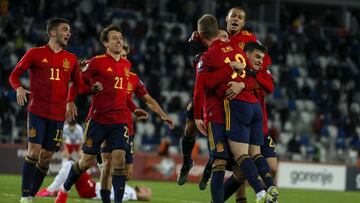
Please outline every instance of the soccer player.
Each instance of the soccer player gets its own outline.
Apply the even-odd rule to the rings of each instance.
[[[177,178],[177,182],[180,186],[187,182],[187,177],[193,165],[193,161],[191,157],[192,151],[195,144],[197,130],[194,119],[194,105],[192,100],[187,106],[186,111],[186,118],[185,131],[181,140],[181,146],[183,154],[183,164],[181,168],[180,172]],[[211,176],[212,168],[212,161],[210,158],[205,167],[201,178],[199,182],[199,190],[205,190],[207,186],[209,180]],[[220,30],[220,37],[219,35],[220,40],[224,42],[229,41],[228,34],[225,30]],[[195,69],[199,60],[203,53],[196,55],[193,59],[193,66]],[[196,31],[191,35],[197,35],[196,38],[199,38],[197,31]],[[192,36],[188,41],[193,41],[196,36]]]
[[[57,203],[62,203],[67,201],[68,193],[72,186],[80,176],[84,172],[94,164],[97,152],[99,152],[101,143],[105,140],[112,148],[112,163],[113,167],[112,176],[112,182],[115,193],[115,202],[122,202],[126,178],[125,161],[125,150],[129,147],[128,142],[128,129],[126,125],[127,119],[124,115],[130,110],[127,106],[130,99],[127,95],[128,79],[131,67],[131,63],[127,60],[120,57],[123,44],[123,38],[119,27],[112,25],[103,29],[100,35],[101,44],[106,48],[106,54],[93,57],[90,61],[87,68],[82,74],[83,80],[90,83],[101,82],[103,89],[92,96],[90,111],[90,119],[88,120],[85,132],[86,139],[82,149],[84,153],[80,160],[73,164],[68,176],[55,201]]]
[[[49,37],[48,44],[44,46],[30,49],[17,64],[15,68],[10,75],[9,80],[12,88],[16,90],[17,102],[20,106],[24,106],[28,102],[27,95],[29,93],[28,118],[28,150],[22,172],[22,196],[20,202],[32,202],[32,198],[37,192],[40,187],[47,172],[54,152],[59,150],[61,145],[63,125],[65,119],[66,103],[66,96],[68,89],[68,84],[71,79],[77,87],[81,82],[78,60],[75,55],[64,50],[71,36],[69,20],[59,18],[55,18],[48,21],[47,26],[47,33]],[[29,69],[30,77],[30,91],[25,89],[20,82],[19,77]]]
[[[90,175],[85,171],[76,182],[75,187],[78,194],[80,198],[86,198],[101,199],[100,192],[100,183],[95,181],[91,179]],[[69,172],[72,166],[73,161],[68,161],[63,165],[58,174],[53,181],[49,187],[44,188],[47,192],[39,193],[35,196],[44,197],[55,197],[59,190],[61,186],[66,180],[66,176]],[[123,200],[124,201],[138,200],[141,201],[151,201],[152,192],[150,188],[143,186],[135,186],[135,188],[128,185],[125,185]],[[110,199],[114,201],[114,191],[111,191]]]
[[[168,116],[160,106],[156,100],[147,92],[146,88],[143,83],[135,73],[131,72],[130,71],[128,87],[127,90],[129,96],[131,97],[133,92],[137,98],[142,100],[152,111],[159,115],[162,120],[168,124],[169,128],[173,129],[174,125],[172,119]],[[103,164],[101,176],[101,190],[102,198],[103,202],[110,202],[111,180],[110,172],[111,168],[111,147],[107,143],[103,143],[101,150],[101,156]],[[133,152],[134,154],[133,143],[134,137],[133,120],[130,112],[126,115],[128,119],[127,127],[128,126],[129,141],[130,147],[126,151],[126,164],[127,180],[132,176],[133,168]],[[127,56],[130,51],[129,45],[125,42],[123,48],[121,52],[121,57],[127,59]]]
[[[204,135],[208,135],[211,152],[211,158],[213,159],[212,168],[211,191],[212,199],[214,203],[223,202],[224,192],[224,187],[223,182],[227,160],[229,157],[229,151],[225,134],[224,117],[223,118],[224,110],[222,101],[216,92],[214,87],[223,82],[233,74],[233,68],[242,71],[245,67],[243,63],[233,61],[231,62],[229,58],[244,57],[244,54],[241,49],[228,41],[224,42],[220,40],[220,32],[218,28],[217,20],[214,15],[205,14],[198,21],[198,32],[201,40],[208,49],[201,57],[197,65],[197,73],[194,92],[194,116],[196,125],[199,131]],[[216,77],[208,77],[215,72]],[[204,117],[206,119],[204,124],[203,118]],[[202,114],[203,110],[205,112],[204,116]],[[205,123],[207,123],[208,127],[206,127]]]
[[[267,115],[266,105],[265,100],[265,94],[269,94],[273,92],[274,86],[272,78],[270,72],[266,68],[262,66],[265,55],[267,51],[266,47],[256,42],[250,42],[245,44],[244,51],[246,54],[255,71],[256,72],[248,72],[247,76],[248,75],[255,77],[259,87],[256,88],[256,94],[260,101],[262,109],[263,115],[263,121],[264,143],[261,147],[261,155],[265,157],[270,167],[270,173],[274,178],[277,170],[277,161],[276,154],[273,142],[271,138],[268,134]],[[230,177],[225,184],[225,201],[233,194],[237,187],[240,187],[237,193],[236,199],[237,203],[246,203],[247,201],[245,191],[245,182],[236,180],[234,177]],[[240,92],[234,88],[229,88],[228,99],[229,99]],[[227,188],[226,186],[230,186],[231,185],[233,186]]]

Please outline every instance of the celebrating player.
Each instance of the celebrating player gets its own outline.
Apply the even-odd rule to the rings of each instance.
[[[131,100],[127,95],[128,79],[130,71],[131,63],[127,60],[120,57],[123,44],[123,38],[120,30],[117,26],[111,25],[103,30],[100,36],[101,42],[106,50],[106,54],[94,57],[91,59],[87,68],[82,75],[84,80],[92,84],[96,82],[101,82],[103,89],[92,96],[90,118],[87,123],[85,134],[86,138],[83,148],[84,153],[80,160],[74,163],[64,184],[57,196],[56,201],[58,203],[66,202],[68,196],[68,192],[72,186],[80,176],[84,172],[94,163],[97,153],[99,152],[101,143],[105,140],[112,148],[112,163],[113,167],[112,176],[112,182],[115,194],[115,202],[121,202],[123,196],[126,178],[125,161],[125,150],[129,147],[128,142],[128,129],[126,125],[127,119],[124,115],[129,111],[128,104]]]
[[[28,100],[26,95],[29,94],[28,117],[28,134],[27,138],[28,142],[28,150],[22,172],[22,196],[20,202],[24,203],[28,202],[32,202],[32,198],[38,191],[48,170],[50,161],[55,151],[58,151],[61,145],[63,125],[65,119],[66,103],[66,96],[68,89],[68,84],[71,79],[77,87],[81,83],[79,67],[78,61],[75,55],[64,50],[71,36],[69,20],[59,18],[50,19],[47,25],[47,33],[49,37],[48,44],[44,46],[30,49],[18,63],[9,78],[10,85],[16,90],[17,98],[17,103],[23,107]],[[29,69],[30,77],[30,91],[23,88],[20,82],[19,77]]]
[[[172,119],[167,115],[154,98],[150,96],[146,89],[144,85],[137,75],[137,74],[130,72],[129,77],[129,81],[127,90],[130,97],[131,97],[133,93],[140,99],[154,112],[159,115],[162,120],[168,124],[169,128],[173,128],[174,126]],[[101,190],[102,198],[104,202],[109,202],[110,198],[111,184],[111,178],[110,174],[111,166],[111,147],[106,142],[102,144],[101,152],[101,156],[103,164],[101,176]],[[133,152],[134,154],[133,144],[134,136],[133,121],[131,113],[127,115],[128,121],[127,125],[128,127],[129,141],[130,147],[126,151],[126,164],[127,180],[132,176],[133,168]],[[124,43],[123,49],[120,56],[126,59],[130,49],[128,44]]]

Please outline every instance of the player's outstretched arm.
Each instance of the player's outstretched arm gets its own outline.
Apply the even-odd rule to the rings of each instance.
[[[162,121],[166,122],[168,126],[170,129],[174,128],[174,124],[172,120],[164,111],[156,100],[148,94],[145,94],[141,99],[150,109],[158,115],[159,115]]]

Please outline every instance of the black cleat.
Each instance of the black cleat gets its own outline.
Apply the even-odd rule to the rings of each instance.
[[[201,190],[205,190],[211,179],[211,175],[212,173],[211,169],[210,171],[205,169],[200,180],[199,185],[199,189]]]
[[[183,185],[187,182],[187,178],[190,171],[193,166],[193,165],[191,162],[190,164],[186,164],[184,163],[177,178],[177,181],[178,185]]]

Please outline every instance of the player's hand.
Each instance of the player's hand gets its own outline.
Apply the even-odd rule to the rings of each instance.
[[[230,87],[226,90],[225,94],[226,98],[230,100],[236,97],[236,95],[240,93],[245,87],[245,84],[243,82],[239,82],[231,81],[227,84]]]
[[[202,134],[205,136],[207,136],[207,128],[203,120],[199,119],[195,119],[195,123],[197,128],[200,132]]]
[[[148,113],[144,110],[140,108],[138,108],[134,110],[134,114],[136,115],[138,121],[142,121],[147,119],[148,117]]]
[[[193,32],[191,36],[188,40],[188,42],[195,41],[202,41],[200,40],[200,36],[198,32],[199,31],[193,31]]]
[[[75,118],[77,115],[78,117],[77,108],[74,102],[72,100],[70,103],[69,101],[66,105],[66,118],[68,121],[72,121],[76,119]]]
[[[86,70],[86,68],[88,64],[89,60],[85,59],[84,59],[79,62],[80,66],[80,70],[82,71]]]
[[[30,94],[31,92],[30,91],[25,89],[22,87],[18,87],[16,90],[17,102],[20,106],[24,106],[25,104],[26,102],[27,104],[27,98],[26,94],[28,93]]]
[[[257,74],[255,70],[251,68],[246,68],[245,71],[246,71],[246,75],[249,76],[256,78],[257,76]]]
[[[98,81],[96,82],[92,85],[91,91],[92,93],[96,93],[103,90],[103,88],[102,83],[101,83]]]
[[[168,127],[171,129],[175,128],[174,127],[174,124],[172,119],[167,115],[163,116],[161,116],[161,120],[167,123]]]
[[[237,61],[232,61],[230,62],[229,63],[229,64],[232,69],[237,71],[240,72],[244,70],[246,66],[246,63],[241,63]]]

